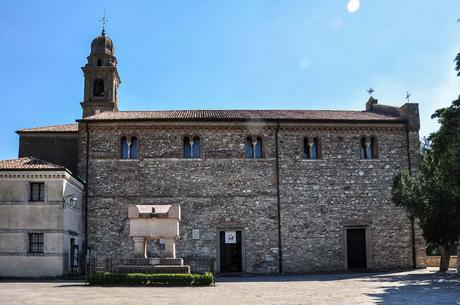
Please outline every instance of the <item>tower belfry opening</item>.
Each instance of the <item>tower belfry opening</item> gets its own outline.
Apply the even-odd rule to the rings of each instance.
[[[81,104],[83,111],[82,117],[84,118],[100,112],[109,111],[118,111],[118,89],[121,82],[117,70],[117,60],[115,56],[115,50],[112,40],[105,34],[105,26],[106,20],[105,15],[102,19],[103,25],[101,34],[92,41],[90,53],[87,59],[86,65],[82,68],[84,75],[84,98]]]

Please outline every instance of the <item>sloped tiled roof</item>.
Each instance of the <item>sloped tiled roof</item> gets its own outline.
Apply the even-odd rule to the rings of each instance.
[[[84,118],[83,121],[101,121],[124,120],[285,120],[340,121],[398,121],[402,119],[398,116],[394,116],[386,114],[364,111],[319,110],[173,110],[171,111],[136,111],[102,112],[98,114]]]
[[[66,170],[66,168],[62,166],[53,164],[43,160],[37,159],[33,157],[25,157],[16,159],[8,160],[0,160],[0,170]]]
[[[39,127],[30,128],[26,128],[18,130],[17,133],[67,133],[78,132],[78,123],[70,123],[72,124],[55,125]]]

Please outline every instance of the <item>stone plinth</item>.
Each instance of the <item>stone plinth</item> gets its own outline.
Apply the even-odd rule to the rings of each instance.
[[[134,257],[139,258],[146,258],[146,241],[149,239],[159,239],[164,240],[165,248],[165,256],[167,257],[176,258],[176,241],[179,237],[180,205],[130,205],[128,208],[128,217],[130,221],[130,235],[134,242]]]
[[[190,273],[190,266],[183,264],[183,259],[179,258],[134,258],[123,260],[122,264],[117,267],[117,272],[124,273]]]

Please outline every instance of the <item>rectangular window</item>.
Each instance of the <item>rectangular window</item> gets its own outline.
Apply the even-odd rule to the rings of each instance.
[[[44,197],[45,185],[44,183],[30,183],[30,201],[44,201]]]
[[[44,234],[42,233],[29,233],[29,253],[44,253]]]

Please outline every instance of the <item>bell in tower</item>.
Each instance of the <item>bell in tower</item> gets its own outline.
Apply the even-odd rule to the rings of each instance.
[[[113,53],[115,53],[112,41],[105,33],[104,27],[101,34],[92,41],[90,54],[87,58],[87,64],[82,69],[84,73],[84,99],[81,105],[83,109],[83,118],[105,111],[118,111],[118,89],[121,82],[116,68],[117,60]]]

